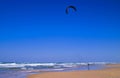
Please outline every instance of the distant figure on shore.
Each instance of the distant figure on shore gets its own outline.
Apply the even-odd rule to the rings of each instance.
[[[90,70],[90,64],[88,62],[87,66],[88,64],[88,70]]]

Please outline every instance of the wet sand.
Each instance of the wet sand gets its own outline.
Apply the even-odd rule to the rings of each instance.
[[[120,78],[120,64],[114,64],[110,65],[106,65],[106,68],[101,70],[88,70],[90,71],[86,70],[78,71],[64,72],[48,72],[40,74],[36,74],[28,76],[28,78]]]

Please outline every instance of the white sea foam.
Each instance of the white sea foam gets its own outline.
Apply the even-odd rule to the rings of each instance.
[[[88,65],[88,63],[91,64],[108,64],[108,62],[89,62],[87,63],[0,63],[0,68],[16,68],[14,67],[19,68],[26,69],[26,67],[35,67],[40,66],[47,67],[60,68],[64,67],[67,68],[79,66],[84,65]]]
[[[32,67],[39,66],[54,66],[56,64],[52,63],[35,63],[23,64],[10,63],[2,64],[1,62],[0,67],[19,67],[32,66]]]
[[[0,64],[0,67],[2,67],[5,68],[3,67],[7,68],[20,67],[24,67],[24,65],[22,64],[11,63],[8,63],[4,64]]]

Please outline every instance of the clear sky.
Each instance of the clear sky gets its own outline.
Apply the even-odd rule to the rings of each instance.
[[[120,1],[118,0],[0,0],[0,61],[7,62],[78,62],[99,61],[116,62],[120,62]],[[77,7],[77,12],[72,11],[72,9],[68,10],[70,11],[68,15],[65,12],[66,7],[70,5],[73,5]]]

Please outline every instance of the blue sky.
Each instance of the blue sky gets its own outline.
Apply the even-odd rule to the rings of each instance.
[[[0,54],[0,61],[9,62],[79,62],[98,61],[119,62],[120,62],[120,9],[119,0],[0,0]],[[67,15],[65,14],[65,10],[68,5],[73,5],[77,7],[77,12],[72,11],[72,9],[68,10],[71,12]]]

